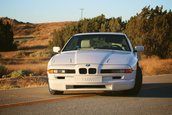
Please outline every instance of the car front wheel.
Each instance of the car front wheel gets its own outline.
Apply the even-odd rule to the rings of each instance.
[[[53,95],[62,94],[63,94],[63,91],[52,90],[50,87],[49,83],[48,81],[48,85],[49,93]]]
[[[127,95],[133,96],[137,96],[138,95],[140,90],[141,90],[142,84],[142,71],[140,67],[138,65],[137,70],[137,71],[136,75],[134,88],[131,89],[126,91]]]

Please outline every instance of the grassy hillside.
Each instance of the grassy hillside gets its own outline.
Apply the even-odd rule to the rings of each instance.
[[[14,38],[17,38],[23,36],[38,36],[42,38],[49,38],[50,35],[51,37],[51,33],[55,30],[59,30],[59,29],[64,27],[69,24],[73,23],[75,22],[53,22],[51,23],[41,23],[37,24],[25,23],[14,23],[13,28],[14,26]]]
[[[0,73],[4,73],[0,77],[0,89],[17,88],[22,87],[26,87],[40,85],[46,85],[47,83],[45,79],[45,78],[40,77],[36,78],[32,76],[46,76],[46,69],[48,61],[51,56],[48,49],[47,49],[49,41],[51,40],[52,36],[52,34],[51,34],[54,30],[58,30],[66,26],[67,25],[76,22],[62,22],[42,23],[36,24],[20,22],[16,20],[7,18],[3,18],[4,23],[9,23],[14,26],[13,27],[14,36],[14,40],[17,44],[17,48],[19,48],[15,51],[5,52],[0,52]]]

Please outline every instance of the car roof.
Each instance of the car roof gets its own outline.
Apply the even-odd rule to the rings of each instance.
[[[110,32],[92,32],[88,33],[83,33],[75,34],[74,36],[87,35],[126,35],[124,33]]]

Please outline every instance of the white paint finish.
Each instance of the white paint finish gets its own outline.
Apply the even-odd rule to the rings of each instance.
[[[129,40],[125,34],[121,33],[86,33],[82,34],[78,34],[73,36],[87,35],[98,34],[103,34],[122,35],[126,36],[128,43],[130,47],[131,51],[108,50],[106,49],[89,49],[81,50],[67,51],[63,51],[58,54],[57,54],[51,58],[48,64],[48,69],[73,69],[77,72],[74,74],[48,74],[49,81],[50,85],[50,88],[54,90],[60,90],[64,91],[69,90],[100,90],[104,91],[105,90],[112,91],[125,90],[133,88],[135,83],[136,70],[138,61],[136,52],[133,52],[133,49]],[[114,73],[102,74],[100,73],[101,69],[129,69],[132,68],[134,72],[130,73]],[[107,87],[105,88],[91,88],[77,89],[69,89],[65,88],[69,85],[104,85]],[[86,74],[80,74],[79,71],[80,68],[86,68],[88,72],[90,67],[91,68],[95,68],[97,72],[94,74],[90,74],[87,72]],[[120,76],[123,78],[121,79],[117,79],[115,80],[111,78],[115,76]],[[64,79],[57,79],[57,76],[62,76],[66,78]],[[86,66],[88,64],[91,66]]]
[[[135,56],[132,52],[120,51],[104,50],[83,50],[79,51],[79,50],[77,51],[71,51],[55,55],[52,60],[51,63],[52,65],[69,64],[131,64],[129,63],[133,61],[137,61]]]

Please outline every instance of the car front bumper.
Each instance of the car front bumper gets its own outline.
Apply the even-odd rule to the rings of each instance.
[[[89,91],[93,90],[102,91],[119,91],[131,89],[133,88],[135,84],[135,79],[136,73],[134,70],[131,74],[127,74],[111,75],[62,75],[52,74],[48,74],[48,78],[49,86],[52,90],[65,91],[85,91],[89,90]]]

